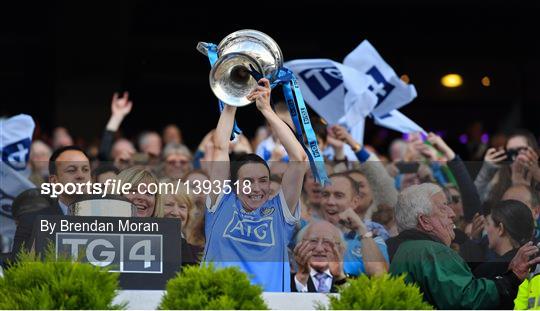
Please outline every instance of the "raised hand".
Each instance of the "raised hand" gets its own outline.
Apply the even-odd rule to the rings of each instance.
[[[341,140],[337,138],[335,133],[334,132],[330,127],[328,130],[327,141],[328,145],[332,147],[334,151],[334,160],[344,160],[345,158],[344,147],[345,143]]]
[[[512,270],[521,281],[526,278],[529,272],[530,267],[540,262],[540,257],[536,257],[530,260],[530,257],[538,253],[538,248],[532,242],[528,242],[520,248],[514,257],[509,264],[509,270]]]
[[[476,213],[473,218],[472,222],[470,226],[470,232],[469,229],[467,233],[470,239],[477,239],[481,237],[482,232],[485,226],[485,218],[482,214]]]
[[[111,107],[112,115],[116,115],[119,116],[124,117],[131,112],[133,102],[129,100],[129,94],[128,92],[124,92],[122,96],[123,97],[119,97],[119,94],[115,92],[112,99],[111,103]]]
[[[329,131],[327,138],[327,142],[332,148],[341,150],[344,146],[344,142],[336,137],[335,134],[334,135],[332,131]]]
[[[539,157],[537,153],[530,147],[526,147],[528,148],[524,150],[519,153],[515,161],[519,161],[524,167],[533,172],[539,169],[538,166],[538,161]]]
[[[484,161],[488,162],[498,167],[500,166],[501,162],[507,159],[506,151],[503,149],[498,150],[494,148],[489,148],[486,153],[484,157]]]
[[[347,228],[353,231],[355,231],[361,235],[364,235],[367,231],[367,229],[364,223],[360,217],[353,209],[349,208],[338,214],[339,220],[340,223]]]
[[[261,112],[265,111],[272,110],[270,103],[270,97],[271,91],[269,79],[263,78],[258,81],[259,85],[251,92],[247,95],[247,99],[251,101],[255,101],[257,107]]]
[[[427,141],[430,142],[433,147],[438,151],[443,154],[446,159],[450,161],[454,159],[455,158],[455,154],[454,152],[439,135],[433,134],[435,133],[430,132],[427,137]]]
[[[111,104],[111,116],[107,124],[107,130],[115,132],[117,131],[121,123],[127,114],[128,115],[130,113],[133,105],[132,101],[129,100],[129,92],[124,92],[120,98],[118,93],[114,92]]]
[[[413,144],[414,149],[422,155],[424,156],[431,161],[436,161],[439,159],[437,153],[437,151],[432,147],[422,142],[417,142]]]
[[[341,141],[346,143],[351,146],[358,144],[347,130],[347,129],[342,126],[338,125],[333,125],[330,129],[330,131],[335,138]]]

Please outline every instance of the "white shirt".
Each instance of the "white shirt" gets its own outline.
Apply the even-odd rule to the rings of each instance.
[[[58,200],[59,205],[63,213],[63,215],[68,215],[68,206],[64,204],[61,200]]]
[[[285,149],[281,144],[277,144],[274,140],[272,136],[270,136],[264,140],[257,146],[256,150],[256,154],[260,157],[267,161],[269,160],[268,154],[271,155],[272,151],[277,147],[281,148],[284,155],[285,157],[287,154]]]
[[[307,282],[305,286],[297,280],[296,274],[294,279],[297,291],[305,293],[308,292],[308,289]],[[316,290],[319,286],[319,282],[315,276],[315,275],[319,273],[319,272],[315,270],[310,267],[310,277],[312,280],[315,288]],[[330,269],[326,269],[323,273],[329,276],[329,277],[325,279],[325,283],[328,289],[331,289],[333,278],[332,274],[330,273]]]

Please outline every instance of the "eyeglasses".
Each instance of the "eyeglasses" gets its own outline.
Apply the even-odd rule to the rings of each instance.
[[[337,241],[331,240],[333,239],[322,238],[316,239],[318,238],[313,238],[311,239],[303,239],[303,241],[307,241],[310,245],[314,246],[318,246],[320,242],[324,248],[333,248],[334,245],[338,245],[337,246],[341,245],[341,243]]]

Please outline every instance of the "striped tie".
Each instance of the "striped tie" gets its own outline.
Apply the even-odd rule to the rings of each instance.
[[[330,289],[326,284],[326,280],[331,277],[330,276],[324,273],[318,273],[314,275],[318,282],[317,292],[324,293],[328,293]]]

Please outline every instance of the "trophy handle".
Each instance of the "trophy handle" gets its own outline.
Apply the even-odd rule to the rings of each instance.
[[[208,49],[209,43],[203,42],[198,42],[196,49],[201,53],[206,56],[208,56]]]

